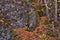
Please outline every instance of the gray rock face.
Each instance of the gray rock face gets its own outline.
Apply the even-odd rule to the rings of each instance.
[[[38,14],[34,12],[35,13],[33,13],[30,15],[28,24],[29,26],[27,27],[29,27],[28,31],[32,31],[35,30],[36,27],[38,23]]]
[[[37,15],[38,14],[34,13],[30,15],[32,16],[29,17],[29,27],[36,26],[37,22]]]
[[[1,16],[0,14],[0,19],[2,19],[9,22],[7,23],[13,28],[23,27],[27,25],[30,29],[28,30],[32,29],[30,30],[34,30],[37,24],[37,13],[33,12],[30,16],[29,12],[33,11],[34,9],[31,4],[30,6],[28,3],[21,0],[1,0],[0,3],[0,12]],[[5,33],[0,33],[3,34]],[[26,0],[28,1],[30,0]]]
[[[0,40],[13,40],[14,38],[13,39],[13,34],[11,30],[8,28],[10,27],[4,24],[0,24]]]
[[[22,27],[26,25],[27,23],[28,18],[28,14],[31,10],[35,9],[33,7],[25,2],[24,2],[21,0],[2,0],[0,3],[0,12],[4,15],[10,18],[8,19],[11,19],[10,22],[9,22],[12,27]]]

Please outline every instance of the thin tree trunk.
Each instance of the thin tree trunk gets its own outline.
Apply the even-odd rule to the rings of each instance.
[[[45,0],[44,1],[46,9],[46,14],[49,21],[50,19],[50,17],[48,8],[47,1]]]
[[[57,0],[53,0],[55,1],[55,22],[57,22]]]

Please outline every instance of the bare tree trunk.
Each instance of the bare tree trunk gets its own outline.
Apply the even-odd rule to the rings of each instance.
[[[47,1],[45,0],[44,1],[46,9],[46,13],[48,20],[50,20],[49,9],[48,11]]]
[[[55,22],[57,22],[57,0],[53,0],[55,1]]]

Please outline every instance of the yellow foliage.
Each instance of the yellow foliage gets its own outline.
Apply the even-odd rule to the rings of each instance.
[[[46,38],[46,34],[42,34],[41,36],[44,40]]]
[[[60,17],[60,14],[59,15]]]

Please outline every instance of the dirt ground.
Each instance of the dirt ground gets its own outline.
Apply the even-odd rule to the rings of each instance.
[[[21,28],[12,29],[16,32],[16,35],[15,40],[56,40],[56,38],[52,37],[51,37],[47,35],[45,39],[42,38],[40,34],[45,33],[46,33],[47,29],[46,31],[46,27],[43,23],[46,18],[45,15],[43,18],[42,16],[39,24],[37,28],[32,32],[30,32],[26,31],[27,27]],[[37,32],[38,32],[38,33],[37,34]]]

